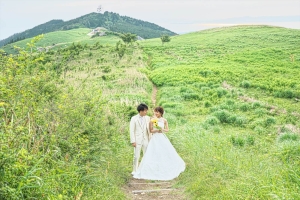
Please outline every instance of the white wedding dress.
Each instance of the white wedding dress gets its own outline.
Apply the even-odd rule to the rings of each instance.
[[[178,154],[173,146],[167,137],[164,133],[155,133],[150,140],[147,149],[137,170],[133,175],[133,177],[138,179],[157,180],[171,180],[179,176],[179,174],[185,170],[185,163]],[[158,123],[159,127],[164,127],[164,122],[159,120]]]

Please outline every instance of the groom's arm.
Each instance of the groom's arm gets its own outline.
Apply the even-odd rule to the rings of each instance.
[[[132,117],[130,123],[130,143],[134,145],[132,146],[136,146],[132,143],[136,143],[135,136],[135,126],[134,117]]]

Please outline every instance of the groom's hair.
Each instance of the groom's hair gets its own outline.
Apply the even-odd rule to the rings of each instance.
[[[148,106],[146,104],[142,103],[139,105],[138,104],[137,110],[138,112],[146,110],[148,110]]]

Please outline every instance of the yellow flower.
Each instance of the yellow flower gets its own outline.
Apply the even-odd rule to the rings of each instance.
[[[156,123],[158,123],[158,119],[154,118],[155,119],[151,119],[151,122]]]
[[[156,118],[152,119],[151,118],[151,122],[152,122],[154,127],[158,129],[162,129],[161,128],[158,124],[158,119]]]

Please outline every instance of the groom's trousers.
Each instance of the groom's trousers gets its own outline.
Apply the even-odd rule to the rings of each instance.
[[[142,144],[136,144],[136,148],[135,146],[134,151],[133,167],[133,172],[136,172],[138,168],[139,162],[141,152],[141,148],[143,151],[143,155],[144,155],[147,149],[148,143],[149,142],[144,140]]]

